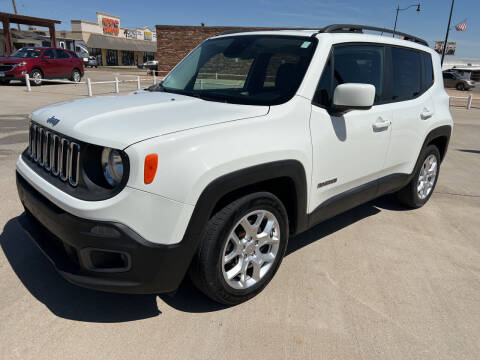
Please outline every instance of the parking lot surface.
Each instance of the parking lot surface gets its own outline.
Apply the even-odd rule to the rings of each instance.
[[[480,111],[452,108],[455,125],[447,156],[442,166],[438,185],[429,203],[419,210],[405,210],[389,197],[381,198],[336,217],[290,240],[287,255],[272,282],[260,295],[248,302],[234,307],[219,306],[205,298],[186,280],[175,297],[148,295],[119,295],[92,291],[72,286],[60,277],[17,224],[23,210],[17,196],[15,184],[15,160],[27,144],[27,115],[36,108],[52,103],[86,96],[86,88],[79,85],[50,85],[32,88],[32,93],[26,93],[23,85],[0,87],[0,359],[251,359],[479,359],[480,349]],[[92,80],[112,78],[112,72],[96,70],[86,72]],[[105,95],[112,91],[113,85],[97,86],[98,93]],[[133,85],[120,91],[124,94],[137,88]]]

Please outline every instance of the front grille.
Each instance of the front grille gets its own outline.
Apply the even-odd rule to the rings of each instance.
[[[0,64],[0,71],[7,72],[13,69],[14,66],[9,64]]]
[[[29,147],[28,151],[30,158],[53,176],[60,178],[64,182],[68,181],[71,186],[76,187],[78,184],[80,160],[80,145],[42,127],[32,122],[30,126],[29,135]]]

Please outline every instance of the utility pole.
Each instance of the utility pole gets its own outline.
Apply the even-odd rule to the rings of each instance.
[[[451,21],[453,9],[454,7],[454,0],[452,0],[449,18],[448,24],[446,32],[445,42],[444,42],[442,55],[441,60],[441,65],[443,65],[444,59],[446,52],[447,45],[450,28]]]
[[[16,0],[12,0],[12,2],[14,10],[15,15],[18,15],[16,6],[15,1]],[[18,29],[19,31],[21,30],[20,25],[21,24],[17,24]]]

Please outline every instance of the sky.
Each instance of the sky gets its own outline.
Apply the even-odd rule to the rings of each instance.
[[[148,1],[104,0],[83,0],[79,1],[63,0],[16,0],[17,9],[20,14],[60,20],[63,24],[57,25],[57,30],[71,30],[70,19],[96,21],[96,10],[121,17],[121,27],[152,26],[159,24],[188,25],[198,25],[202,22],[207,25],[284,27],[320,27],[335,23],[351,23],[393,28],[397,3],[402,8],[418,3],[418,0],[399,1],[395,0],[270,0],[204,0],[190,1],[182,0],[170,1],[160,0]],[[416,6],[399,13],[397,29],[425,39],[432,47],[435,40],[444,40],[452,0],[420,0],[422,12],[416,13]],[[457,41],[457,51],[455,57],[468,58],[480,58],[480,0],[456,0],[452,20],[452,27],[467,18],[467,32],[450,31],[449,41]],[[0,11],[13,13],[12,0],[0,0]]]

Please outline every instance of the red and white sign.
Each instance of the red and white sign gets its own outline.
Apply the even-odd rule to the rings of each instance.
[[[103,33],[105,34],[118,36],[119,32],[119,20],[103,17],[102,19]]]

